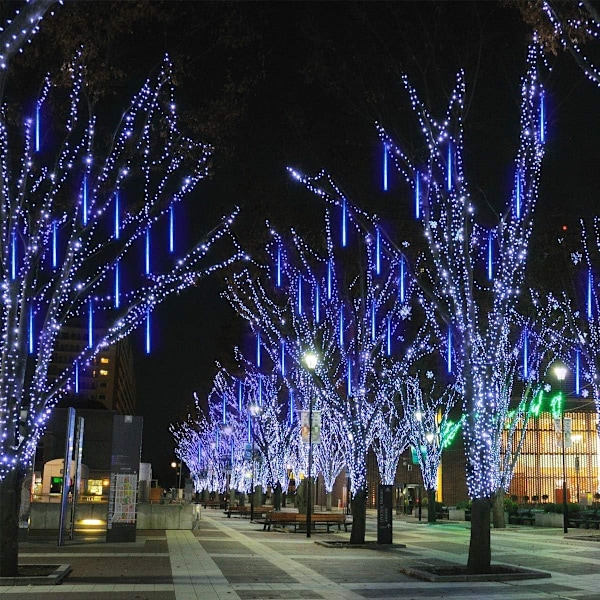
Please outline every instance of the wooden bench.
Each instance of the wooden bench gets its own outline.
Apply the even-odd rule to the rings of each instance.
[[[225,508],[226,504],[227,503],[223,500],[210,500],[206,501],[203,501],[202,504],[205,509],[210,508],[212,509]]]
[[[296,532],[300,526],[306,528],[306,515],[293,512],[286,512],[270,511],[265,517],[263,529],[270,531],[272,525],[277,525],[282,527],[293,526]],[[343,525],[346,532],[349,526],[351,526],[351,522],[347,519],[345,514],[341,513],[315,513],[311,515],[311,531],[316,530],[317,525],[326,527],[328,534],[331,527],[337,527],[340,532]]]
[[[436,519],[448,519],[449,521],[449,509],[446,507],[442,507],[441,509],[436,511]]]
[[[586,510],[576,514],[568,519],[568,523],[570,527],[576,527],[588,529],[592,527],[595,528],[600,529],[600,511],[596,510]]]
[[[529,509],[518,509],[516,513],[509,515],[509,524],[528,525],[534,525],[536,517],[536,512],[541,512]]]
[[[224,512],[229,519],[233,513],[233,515],[238,515],[241,517],[250,517],[251,511],[250,505],[243,505],[239,506],[235,506],[227,508]],[[253,511],[254,516],[262,516],[267,514],[273,510],[273,506],[261,506],[259,507],[254,507],[252,513]]]

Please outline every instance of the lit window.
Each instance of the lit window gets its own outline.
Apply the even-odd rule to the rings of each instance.
[[[109,362],[109,358],[103,357],[101,357],[100,362],[103,364],[108,364]]]
[[[104,369],[100,369],[100,375],[103,376],[108,376],[108,370]]]

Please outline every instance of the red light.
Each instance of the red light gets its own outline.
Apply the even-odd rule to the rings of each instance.
[[[562,228],[563,231],[567,231],[568,228],[567,225],[563,225]]]

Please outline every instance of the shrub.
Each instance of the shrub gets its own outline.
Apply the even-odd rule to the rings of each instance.
[[[513,514],[517,512],[518,508],[518,503],[514,501],[510,498],[506,497],[504,499],[504,511],[510,513],[508,514]]]

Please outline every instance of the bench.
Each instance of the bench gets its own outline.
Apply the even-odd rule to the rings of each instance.
[[[436,511],[436,519],[448,519],[449,521],[449,509],[446,507],[442,507],[442,508]]]
[[[206,500],[208,501],[203,501],[202,504],[205,509],[210,508],[212,509],[225,508],[226,504],[225,500]]]
[[[528,525],[534,525],[536,517],[536,512],[541,512],[528,509],[519,509],[514,513],[509,515],[509,524]]]
[[[227,508],[224,512],[229,519],[232,514],[237,515],[241,517],[250,517],[251,509],[250,505],[241,505]],[[253,511],[254,516],[262,516],[267,514],[273,510],[273,506],[261,506],[259,507],[254,507],[252,513]]]
[[[588,510],[577,513],[572,517],[569,517],[568,521],[569,527],[576,527],[588,529],[592,527],[595,528],[600,529],[600,512],[596,509],[594,510]]]
[[[295,532],[300,527],[306,528],[306,515],[294,512],[282,512],[270,511],[265,517],[263,529],[270,531],[272,525],[284,527],[289,526],[293,526]],[[341,527],[344,526],[344,530],[348,532],[348,526],[351,526],[351,522],[347,519],[345,514],[341,513],[315,513],[311,515],[311,531],[315,531],[317,526],[325,526],[328,534],[331,527],[337,527],[341,532]]]

